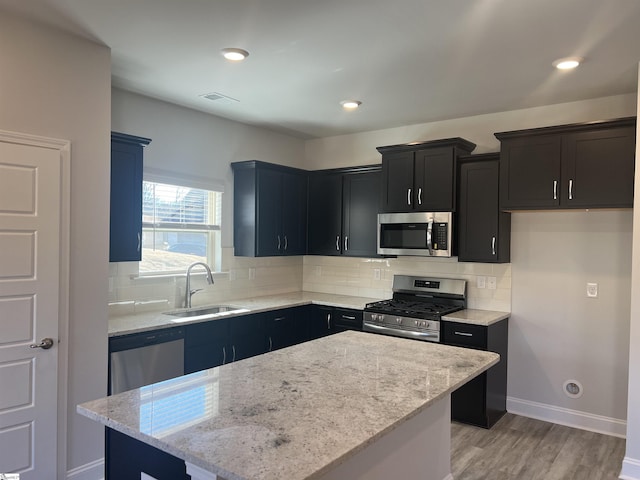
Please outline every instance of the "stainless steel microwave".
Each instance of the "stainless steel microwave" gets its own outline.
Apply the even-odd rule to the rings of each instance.
[[[383,255],[402,255],[448,257],[452,257],[452,224],[453,214],[449,212],[414,212],[410,213],[388,213],[378,214],[378,224],[377,253]]]

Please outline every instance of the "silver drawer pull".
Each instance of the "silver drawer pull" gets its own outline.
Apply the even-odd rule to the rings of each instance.
[[[278,317],[273,320],[275,321],[282,321],[286,319],[286,317]]]
[[[342,315],[342,318],[351,320],[355,320],[357,318],[354,316]]]
[[[455,331],[454,334],[457,335],[471,337],[474,335],[471,333],[465,332],[461,332]]]

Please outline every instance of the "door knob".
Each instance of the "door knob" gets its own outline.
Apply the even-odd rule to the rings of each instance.
[[[45,338],[38,344],[32,344],[31,343],[30,348],[36,348],[49,349],[53,346],[54,342],[53,339],[49,338]]]

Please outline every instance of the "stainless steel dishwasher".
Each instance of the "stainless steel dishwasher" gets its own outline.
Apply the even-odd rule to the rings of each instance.
[[[109,379],[109,394],[114,394],[171,378],[184,375],[184,328],[169,328],[154,331],[111,338],[109,344]]]

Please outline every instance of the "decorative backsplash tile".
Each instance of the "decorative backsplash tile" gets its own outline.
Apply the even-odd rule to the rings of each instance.
[[[203,288],[191,298],[194,306],[213,303],[230,302],[235,299],[293,292],[302,290],[307,291],[369,297],[375,299],[389,298],[392,294],[392,283],[394,274],[403,274],[467,279],[468,307],[488,310],[511,311],[511,264],[458,263],[456,258],[444,258],[404,257],[385,259],[313,256],[295,257],[266,257],[262,258],[234,257],[232,248],[224,248],[222,265],[225,272],[214,275],[215,285],[207,285],[203,275],[192,274],[192,288]],[[139,277],[137,262],[110,264],[109,299],[111,314],[134,313],[130,310],[179,308],[183,304],[185,292],[185,275]],[[495,289],[491,288],[491,278],[495,278]],[[478,288],[479,281],[484,282],[485,288]]]

